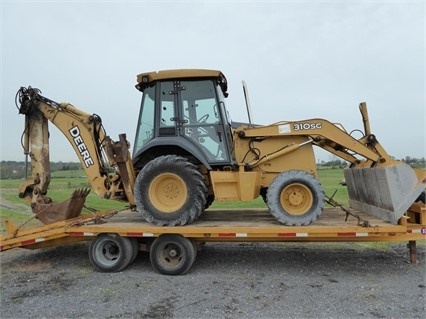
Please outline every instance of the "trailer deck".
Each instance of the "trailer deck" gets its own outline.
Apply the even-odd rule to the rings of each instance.
[[[150,251],[154,245],[158,249],[169,249],[166,244],[158,248],[153,243],[158,239],[168,239],[167,243],[176,244],[182,251],[187,244],[181,240],[191,242],[195,252],[189,254],[189,265],[195,260],[196,249],[206,242],[345,242],[408,242],[411,262],[416,262],[416,241],[426,239],[426,206],[414,204],[409,212],[395,224],[381,220],[361,212],[356,212],[357,218],[351,215],[347,216],[340,208],[326,208],[315,222],[307,226],[283,226],[265,209],[232,209],[208,210],[196,221],[190,225],[170,227],[155,226],[144,221],[138,213],[128,210],[121,211],[113,210],[81,215],[76,218],[41,226],[25,229],[18,227],[7,221],[5,222],[6,234],[0,235],[0,252],[15,248],[36,249],[83,241],[92,241],[89,254],[96,269],[103,271],[118,271],[124,269],[140,250]],[[113,245],[124,251],[128,250],[127,255],[133,255],[133,258],[121,257],[124,261],[118,267],[109,267],[110,260],[104,258],[117,258],[103,256],[106,250],[111,248],[107,245]],[[176,270],[173,263],[171,273],[161,265],[157,271],[167,274],[181,274],[189,269],[187,265]],[[162,251],[152,258],[170,260]],[[123,238],[130,243],[124,244],[120,242]],[[125,247],[133,244],[133,248]]]
[[[252,209],[238,210],[232,209],[208,210],[196,221],[192,225],[169,227],[158,227],[145,222],[137,213],[129,210],[121,211],[106,211],[93,214],[87,214],[68,220],[25,230],[21,230],[10,223],[6,223],[7,234],[0,237],[0,251],[20,247],[34,249],[82,240],[88,240],[102,233],[113,233],[127,237],[158,237],[164,234],[179,234],[202,242],[215,241],[390,241],[394,242],[399,241],[421,240],[426,238],[426,225],[407,222],[403,224],[392,224],[359,212],[357,216],[368,222],[368,226],[359,225],[358,219],[350,215],[347,221],[344,213],[337,208],[326,208],[321,216],[313,224],[306,226],[283,226],[272,217],[266,209]]]

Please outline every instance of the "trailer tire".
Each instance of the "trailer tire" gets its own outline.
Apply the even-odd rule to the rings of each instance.
[[[322,187],[318,180],[311,174],[301,170],[291,170],[280,173],[276,176],[268,188],[267,195],[267,204],[272,215],[281,223],[285,225],[298,226],[308,225],[318,218],[323,209],[324,203],[324,195]]]
[[[155,239],[150,249],[150,259],[152,267],[159,273],[167,275],[182,275],[189,271],[196,258],[197,252],[196,246],[193,240],[184,237],[180,235],[163,235]]]
[[[137,256],[139,252],[139,242],[137,238],[135,237],[129,237],[130,242],[131,240],[132,248],[132,257],[130,263],[130,264],[133,263]]]
[[[132,243],[130,239],[126,237],[122,237],[116,234],[100,234],[91,241],[89,248],[89,259],[95,270],[102,272],[119,272],[125,268],[133,261],[134,251]]]
[[[137,176],[134,189],[136,205],[143,218],[149,222],[159,226],[172,226],[190,224],[200,216],[204,211],[207,201],[207,187],[202,174],[198,171],[197,166],[189,162],[186,158],[174,155],[165,155],[154,159],[146,164]]]

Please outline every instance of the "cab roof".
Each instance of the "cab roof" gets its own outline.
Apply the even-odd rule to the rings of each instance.
[[[211,77],[215,77],[219,78],[223,76],[222,72],[217,70],[197,69],[174,69],[172,70],[165,70],[157,71],[142,73],[137,76],[137,82],[145,85],[152,82],[160,80],[172,79],[177,78],[190,78]]]
[[[223,93],[227,96],[227,83],[226,79],[224,75],[221,71],[217,70],[199,69],[174,69],[170,70],[166,70],[147,72],[137,75],[137,83],[136,88],[141,91],[152,83],[156,81],[174,79],[201,78],[217,78],[218,81],[222,89]]]

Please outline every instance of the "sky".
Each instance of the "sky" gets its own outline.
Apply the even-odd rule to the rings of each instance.
[[[185,68],[219,69],[227,76],[229,96],[226,105],[234,121],[247,122],[247,116],[241,81],[247,82],[253,120],[256,124],[269,124],[283,120],[300,120],[322,118],[341,125],[349,132],[363,127],[358,107],[360,102],[367,102],[372,132],[390,155],[398,159],[408,156],[418,158],[425,157],[425,1],[153,1],[1,1],[1,160],[21,161],[25,159],[21,145],[24,119],[15,106],[15,94],[21,86],[39,88],[46,97],[59,102],[69,102],[86,112],[100,115],[106,130],[113,140],[118,140],[118,134],[125,133],[132,145],[142,94],[134,88],[137,74],[142,72]],[[50,129],[50,161],[78,161],[77,156],[64,136],[51,124]],[[330,160],[332,156],[324,151],[317,151],[318,160]]]

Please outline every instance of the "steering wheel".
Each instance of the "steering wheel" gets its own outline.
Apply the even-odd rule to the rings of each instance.
[[[199,119],[198,118],[197,123],[201,124],[206,122],[209,117],[209,114],[208,113],[204,115]]]

